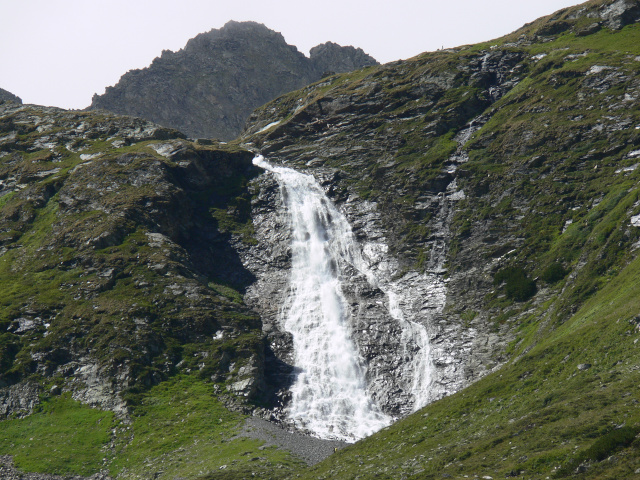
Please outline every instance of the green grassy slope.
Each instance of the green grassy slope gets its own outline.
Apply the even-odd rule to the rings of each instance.
[[[278,478],[273,472],[279,472],[280,477],[302,466],[301,461],[274,447],[261,448],[262,442],[239,436],[245,416],[231,411],[219,401],[210,384],[193,375],[178,375],[146,391],[132,411],[131,421],[124,422],[114,418],[112,413],[90,408],[72,400],[67,395],[46,398],[36,412],[26,418],[3,420],[0,435],[0,454],[12,454],[16,468],[28,472],[43,472],[64,475],[74,474],[89,475],[102,471],[119,478],[138,479],[155,478],[159,479],[196,478],[212,471],[248,471],[252,478]]]
[[[2,421],[0,435],[0,453],[13,455],[16,466],[27,472],[43,472],[61,474],[76,474],[91,475],[101,469],[107,446],[111,438],[111,430],[116,424],[112,413],[89,408],[71,400],[68,394],[43,403],[37,412],[26,418],[20,419],[15,418]]]

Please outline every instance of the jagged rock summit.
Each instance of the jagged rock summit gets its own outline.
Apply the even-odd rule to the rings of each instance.
[[[294,46],[287,44],[283,36],[259,23],[230,21],[222,28],[203,33],[190,40],[184,48],[177,52],[165,51],[146,68],[127,72],[115,86],[107,88],[103,95],[94,95],[90,109],[104,109],[117,113],[141,117],[182,131],[193,138],[203,137],[230,140],[238,135],[250,113],[256,108],[286,92],[292,91],[318,80],[327,72],[340,73],[371,65],[377,65],[377,61],[360,49],[345,47],[329,42],[313,48],[309,59]]]
[[[11,101],[14,102],[21,104],[22,103],[22,99],[8,91],[1,88],[0,89],[0,103],[7,101]]]

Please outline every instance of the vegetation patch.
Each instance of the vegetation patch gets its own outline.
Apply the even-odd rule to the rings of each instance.
[[[540,278],[545,282],[549,284],[554,284],[560,281],[566,276],[568,272],[564,268],[561,263],[556,262],[549,265],[543,272]]]
[[[509,267],[501,270],[494,276],[494,285],[500,285],[504,283],[504,291],[508,298],[520,302],[528,300],[536,294],[537,290],[535,282],[528,277],[524,269],[517,267]]]
[[[604,460],[619,451],[632,444],[640,432],[640,427],[634,427],[624,426],[618,429],[615,429],[597,439],[592,445],[557,470],[556,477],[561,478],[569,476],[573,473],[579,473],[580,466],[588,462],[599,462]]]
[[[112,460],[109,465],[110,472],[120,478],[149,478],[168,479],[181,478],[194,479],[214,471],[220,471],[230,475],[235,471],[253,473],[253,478],[262,478],[267,473],[276,469],[283,474],[303,464],[284,451],[273,448],[260,448],[263,442],[237,436],[241,429],[245,416],[228,410],[219,400],[212,384],[203,382],[193,375],[179,375],[152,388],[141,396],[139,402],[133,409],[132,424],[119,430]]]
[[[27,472],[38,472],[65,475],[76,474],[89,476],[104,468],[103,459],[110,456],[108,445],[112,438],[112,429],[119,425],[112,413],[90,408],[71,399],[69,394],[64,394],[58,397],[51,397],[42,402],[33,414],[25,418],[15,418],[2,421],[0,431],[0,454],[12,455],[17,468]]]

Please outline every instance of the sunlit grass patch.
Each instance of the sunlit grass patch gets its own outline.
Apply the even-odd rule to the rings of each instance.
[[[16,466],[23,471],[62,474],[90,475],[100,470],[103,465],[103,458],[109,455],[106,447],[111,438],[111,431],[115,424],[114,415],[110,412],[103,411],[80,404],[65,394],[59,397],[54,397],[42,403],[38,410],[27,418],[6,420],[0,423],[0,453],[12,455]]]

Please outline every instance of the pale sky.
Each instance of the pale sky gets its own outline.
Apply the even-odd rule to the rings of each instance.
[[[382,63],[411,57],[423,52],[490,40],[512,32],[526,23],[565,7],[582,3],[578,0],[315,0],[170,0],[0,0],[0,87],[21,97],[24,102],[68,108],[83,108],[90,105],[93,93],[103,94],[106,86],[114,85],[127,70],[146,67],[164,49],[178,51],[196,34],[222,27],[229,20],[254,20],[282,33],[286,41],[305,54],[315,45],[328,41],[359,47]]]

